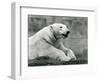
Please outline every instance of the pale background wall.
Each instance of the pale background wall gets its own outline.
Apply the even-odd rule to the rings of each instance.
[[[11,67],[9,66],[11,66],[10,61],[11,63],[11,48],[10,50],[11,46],[9,45],[11,45],[10,41],[11,37],[11,2],[18,1],[16,2],[20,1],[27,2],[31,2],[39,4],[50,5],[57,5],[57,6],[59,5],[63,7],[67,6],[65,5],[84,6],[93,6],[97,7],[98,11],[97,22],[98,20],[98,28],[96,27],[97,34],[96,38],[97,36],[97,42],[94,44],[98,45],[96,46],[97,52],[94,54],[98,54],[97,61],[96,59],[97,65],[96,63],[97,69],[98,74],[96,75],[90,75],[82,76],[78,76],[70,77],[72,76],[66,77],[67,76],[63,77],[59,78],[60,77],[56,78],[55,78],[37,79],[39,80],[35,79],[34,82],[52,82],[50,81],[55,82],[59,82],[63,81],[62,82],[66,81],[69,82],[69,81],[76,82],[74,81],[81,82],[79,81],[84,82],[84,81],[86,82],[90,82],[88,81],[95,82],[93,81],[98,82],[100,82],[100,78],[99,80],[100,74],[100,58],[99,60],[100,56],[100,52],[97,51],[100,51],[99,49],[100,41],[100,27],[99,29],[100,25],[99,23],[100,19],[100,0],[1,0],[0,3],[0,38],[1,36],[0,41],[0,81],[14,81],[8,78],[9,75],[10,77],[10,71]]]

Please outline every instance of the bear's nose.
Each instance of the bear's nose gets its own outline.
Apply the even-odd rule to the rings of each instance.
[[[67,31],[65,35],[66,38],[70,32],[71,31]]]
[[[70,32],[71,31],[67,31],[66,35],[67,33],[67,36]]]

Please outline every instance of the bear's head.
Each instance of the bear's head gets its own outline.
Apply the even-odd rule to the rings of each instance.
[[[68,36],[70,32],[68,28],[69,27],[65,25],[60,23],[55,23],[51,25],[50,26],[51,30],[54,36],[58,39],[64,38],[63,39],[68,37]]]

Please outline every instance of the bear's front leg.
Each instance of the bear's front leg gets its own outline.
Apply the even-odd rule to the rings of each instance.
[[[62,42],[59,42],[59,47],[58,48],[63,51],[66,55],[67,56],[71,58],[71,60],[76,60],[76,57],[73,51],[72,50],[65,47]]]
[[[71,58],[71,60],[76,60],[76,57],[74,53],[71,49],[67,49],[65,53],[65,54]]]

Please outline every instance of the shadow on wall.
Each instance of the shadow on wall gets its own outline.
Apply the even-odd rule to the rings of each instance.
[[[33,15],[28,15],[28,35],[29,37],[33,35],[44,27],[54,23],[62,23],[66,25],[69,25],[69,28],[71,32],[69,36],[66,39],[64,43],[65,46],[72,49],[76,55],[78,59],[85,59],[85,61],[88,57],[87,58],[88,53],[87,55],[88,48],[87,45],[88,47],[87,41],[88,43],[87,35],[88,29],[87,25],[88,27],[88,18],[86,17],[77,17],[61,16],[49,16]]]

